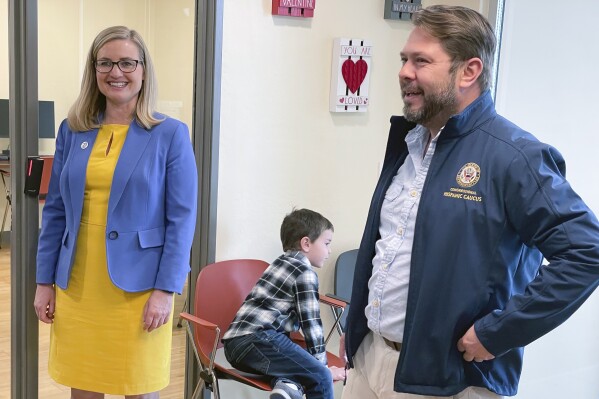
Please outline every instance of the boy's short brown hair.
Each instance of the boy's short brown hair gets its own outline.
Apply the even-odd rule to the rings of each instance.
[[[300,241],[303,237],[307,237],[312,241],[316,241],[325,230],[333,230],[333,226],[331,222],[319,213],[308,209],[295,209],[285,217],[282,223],[280,233],[282,245],[284,251],[295,250],[301,250]]]

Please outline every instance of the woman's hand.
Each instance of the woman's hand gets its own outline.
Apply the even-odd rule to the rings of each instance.
[[[53,323],[54,314],[55,310],[55,287],[51,284],[38,284],[36,290],[34,301],[34,308],[37,316],[39,320],[43,322],[48,324]]]
[[[346,370],[345,368],[341,368],[334,366],[330,366],[329,369],[332,375],[333,382],[340,381],[344,381],[346,377]]]
[[[171,314],[174,294],[157,289],[153,291],[144,308],[143,317],[143,329],[150,332],[167,323]]]

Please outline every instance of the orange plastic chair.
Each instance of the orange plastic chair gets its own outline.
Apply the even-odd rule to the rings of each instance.
[[[220,261],[206,266],[200,272],[197,279],[194,302],[195,314],[181,313],[181,317],[187,321],[187,334],[193,347],[200,370],[199,375],[200,379],[191,398],[196,399],[203,389],[208,389],[214,393],[215,399],[220,399],[218,380],[222,379],[233,380],[264,391],[271,391],[270,378],[243,372],[226,365],[219,364],[215,359],[217,351],[223,347],[221,339],[245,299],[269,264],[261,260],[247,259]],[[324,304],[343,310],[346,303],[320,295],[320,301]],[[334,354],[327,352],[328,364],[344,368],[344,361]],[[301,345],[302,341],[301,334],[293,334],[292,339]],[[338,317],[327,337],[327,342],[339,322]]]

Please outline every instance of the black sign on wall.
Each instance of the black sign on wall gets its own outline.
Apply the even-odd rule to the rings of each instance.
[[[421,0],[385,0],[385,4],[384,17],[385,19],[406,20],[410,20],[412,14],[422,8]]]

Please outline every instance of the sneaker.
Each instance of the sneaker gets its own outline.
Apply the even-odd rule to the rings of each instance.
[[[303,399],[303,391],[299,386],[294,383],[284,381],[279,379],[275,385],[270,395],[270,399]]]

